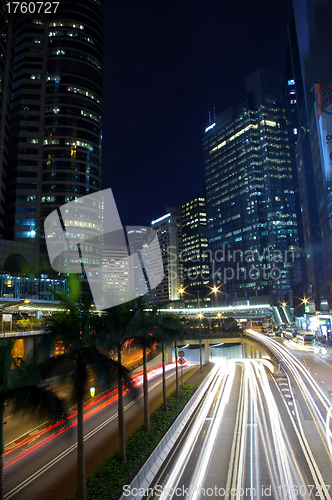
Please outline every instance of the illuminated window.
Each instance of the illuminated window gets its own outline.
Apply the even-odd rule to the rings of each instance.
[[[66,90],[69,92],[77,93],[83,95],[84,95],[94,100],[96,100],[96,102],[100,103],[100,101],[97,96],[96,96],[92,93],[86,90],[79,88],[68,86]]]

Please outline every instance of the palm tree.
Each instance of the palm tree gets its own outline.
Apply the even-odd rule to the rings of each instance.
[[[172,314],[158,313],[157,311],[155,318],[155,328],[154,335],[157,340],[161,342],[162,356],[162,365],[163,373],[162,377],[163,381],[163,407],[164,411],[167,411],[167,402],[166,379],[165,352],[166,345],[175,342],[175,347],[176,351],[175,355],[176,361],[176,383],[177,391],[179,391],[178,377],[177,362],[177,332],[174,328],[174,318]],[[179,395],[179,392],[176,393]]]
[[[87,388],[88,376],[91,371],[101,387],[110,384],[112,377],[121,369],[120,365],[101,352],[99,341],[95,336],[97,323],[96,316],[91,313],[91,296],[80,293],[80,287],[72,284],[68,297],[62,296],[64,310],[56,313],[51,317],[43,343],[49,353],[54,344],[55,340],[62,340],[64,347],[64,354],[47,359],[42,365],[46,373],[64,374],[71,377],[77,408],[77,500],[86,500],[84,441],[83,416],[84,396]]]
[[[117,342],[118,356],[124,343],[128,340],[134,339],[136,346],[140,346],[143,351],[143,388],[144,410],[144,418],[143,429],[150,431],[149,410],[148,381],[147,372],[147,350],[152,347],[156,341],[151,333],[153,329],[154,324],[152,320],[155,312],[147,312],[145,299],[141,297],[123,305],[110,309],[107,313],[108,317],[107,321],[109,326],[108,333],[110,344]],[[121,429],[119,429],[119,438],[122,439],[121,444],[121,458],[125,457],[124,448],[124,418],[121,424]],[[123,410],[123,406],[121,403],[121,409],[119,405],[119,410],[122,414]],[[119,386],[119,395],[122,390],[122,383]]]
[[[118,370],[118,425],[119,447],[118,455],[120,460],[126,462],[125,431],[124,405],[123,396],[123,382],[125,377],[125,382],[131,386],[131,382],[127,372],[122,365],[122,352],[124,343],[133,337],[135,331],[133,326],[136,311],[135,306],[135,302],[129,302],[117,306],[110,309],[101,317],[98,329],[103,339],[103,343],[110,349],[115,348],[117,352]]]
[[[144,418],[143,429],[150,432],[149,398],[147,366],[147,350],[152,348],[156,344],[157,340],[152,332],[154,333],[155,321],[154,323],[155,310],[147,312],[145,309],[145,302],[142,298],[138,303],[138,307],[136,308],[135,323],[136,332],[134,336],[136,345],[140,345],[143,350],[143,389],[144,411]]]
[[[4,500],[4,414],[5,404],[11,403],[13,413],[17,413],[22,410],[35,413],[38,417],[55,422],[65,419],[66,415],[62,401],[55,396],[53,392],[44,385],[38,366],[18,360],[12,359],[13,340],[6,339],[4,334],[0,347],[0,500]]]

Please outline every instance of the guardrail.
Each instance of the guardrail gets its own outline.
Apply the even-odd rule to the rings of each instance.
[[[0,333],[0,339],[7,338],[19,338],[32,336],[41,335],[45,334],[47,332],[44,330],[35,330],[33,331],[19,331],[15,332],[11,331],[3,333],[4,332]]]
[[[244,335],[245,336],[263,346],[264,348],[271,358],[272,363],[275,365],[277,369],[277,374],[280,370],[280,360],[272,350],[269,346],[268,346],[262,341],[255,336],[250,334],[250,332],[246,331]]]
[[[216,364],[204,381],[199,387],[175,421],[149,457],[143,466],[137,474],[127,489],[127,491],[146,491],[157,474],[160,468],[175,444],[177,440],[197,408],[205,394],[210,384],[219,368]],[[136,495],[122,495],[119,500],[136,500],[141,499],[143,495],[138,494]]]

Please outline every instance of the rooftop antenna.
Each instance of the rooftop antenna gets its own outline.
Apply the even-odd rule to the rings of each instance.
[[[215,107],[213,108],[214,112],[214,121],[216,117],[215,111]]]
[[[211,114],[209,110],[209,123],[211,123]]]

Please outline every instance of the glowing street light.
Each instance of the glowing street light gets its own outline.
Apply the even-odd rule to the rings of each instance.
[[[301,306],[303,303],[306,307],[306,305],[311,303],[310,302],[311,297],[307,298],[306,299],[305,295],[303,299],[301,299]]]
[[[213,287],[208,287],[211,289],[211,293],[214,293],[214,297],[215,307],[219,307],[218,306],[217,294],[219,293],[223,294],[223,293],[219,288],[223,285],[218,286],[218,287],[214,285]]]

